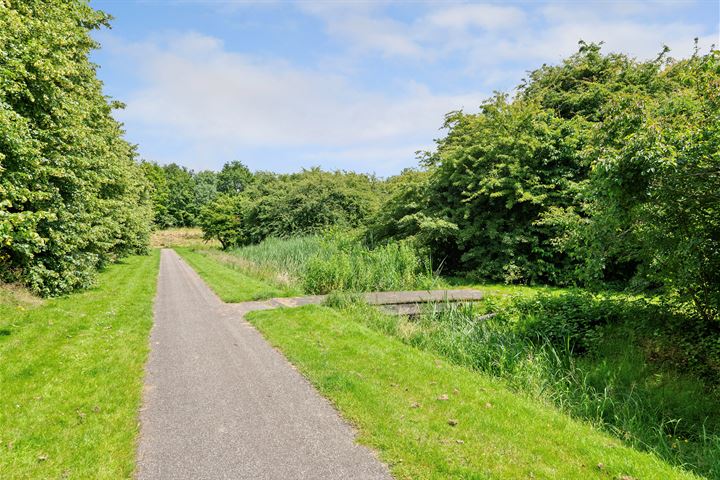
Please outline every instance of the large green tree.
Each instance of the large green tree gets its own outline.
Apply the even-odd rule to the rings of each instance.
[[[619,256],[637,263],[641,275],[651,281],[669,286],[693,302],[698,313],[708,320],[720,318],[720,52],[716,51],[704,56],[696,55],[687,60],[669,63],[658,75],[664,87],[658,94],[617,94],[604,110],[605,120],[597,133],[592,152],[596,160],[588,201],[592,216],[585,225],[582,248],[595,259],[595,267],[606,269],[605,259]]]
[[[720,165],[718,96],[720,81],[717,50],[680,61],[670,59],[666,48],[653,60],[641,62],[621,54],[602,54],[601,45],[581,43],[579,51],[556,66],[544,66],[530,73],[513,99],[500,94],[483,103],[478,113],[453,112],[446,117],[447,134],[421,162],[427,171],[397,177],[390,198],[370,224],[368,235],[377,241],[411,237],[447,267],[495,280],[552,283],[615,283],[665,287],[693,303],[697,312],[707,319],[716,319],[720,310],[720,231],[719,220]]]
[[[22,281],[43,295],[57,293],[89,285],[97,268],[120,256],[145,250],[147,242],[151,209],[145,178],[135,160],[135,149],[122,139],[121,126],[111,117],[112,108],[121,106],[106,99],[92,63],[88,59],[89,52],[98,46],[88,32],[108,24],[108,16],[79,1],[53,0],[0,0],[0,277],[7,281]]]
[[[241,161],[232,161],[224,164],[220,172],[217,173],[217,191],[224,194],[238,194],[247,188],[253,179],[253,174]]]

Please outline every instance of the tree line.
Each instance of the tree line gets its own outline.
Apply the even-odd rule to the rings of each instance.
[[[49,0],[1,0],[0,5],[0,281],[22,282],[40,294],[55,294],[89,286],[97,269],[123,255],[146,251],[153,212],[146,181],[135,159],[135,148],[123,139],[121,125],[112,118],[112,110],[123,106],[104,97],[94,66],[88,59],[88,53],[99,45],[89,36],[90,31],[108,25],[109,17],[79,1]]]
[[[106,98],[88,55],[97,45],[88,32],[108,25],[109,17],[80,1],[0,1],[0,280],[22,283],[42,294],[56,294],[91,285],[95,270],[122,256],[145,251],[152,228],[200,225],[207,238],[217,238],[225,248],[260,242],[264,239],[314,233],[329,228],[352,230],[369,246],[401,241],[428,255],[441,271],[496,281],[535,284],[632,287],[638,290],[664,288],[693,307],[704,319],[717,320],[720,308],[720,53],[716,50],[675,61],[664,51],[651,61],[640,61],[621,54],[605,54],[599,44],[581,44],[578,51],[557,65],[544,65],[528,74],[513,95],[499,93],[483,102],[477,112],[452,111],[445,117],[445,133],[432,152],[421,154],[418,167],[387,179],[353,172],[329,172],[315,168],[291,174],[252,172],[240,162],[229,162],[218,172],[194,172],[182,166],[139,161],[135,147],[124,140],[122,127],[111,114],[123,105]]]
[[[445,118],[446,135],[437,141],[436,150],[421,155],[419,167],[382,181],[363,174],[309,170],[290,175],[258,174],[245,191],[220,197],[200,211],[199,222],[208,238],[218,238],[225,248],[259,242],[269,236],[288,236],[315,232],[331,225],[356,229],[369,246],[404,240],[432,257],[436,268],[485,280],[519,283],[593,287],[610,286],[640,290],[664,288],[690,305],[705,320],[717,320],[720,310],[720,54],[717,50],[676,61],[664,50],[652,61],[639,61],[622,54],[603,54],[601,45],[581,43],[577,52],[556,66],[545,65],[529,73],[513,96],[499,93],[485,101],[478,112],[451,112]]]
[[[200,212],[207,205],[212,204],[220,195],[236,195],[242,192],[253,179],[253,175],[245,165],[238,161],[226,163],[219,172],[208,170],[197,172],[176,164],[160,165],[153,162],[143,161],[140,166],[149,182],[154,214],[153,222],[155,227],[161,229],[176,227],[189,227],[198,225]]]

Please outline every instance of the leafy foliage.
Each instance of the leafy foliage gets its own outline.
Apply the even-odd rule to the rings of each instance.
[[[650,280],[672,287],[682,295],[692,300],[698,312],[707,320],[720,319],[720,50],[704,57],[697,56],[671,65],[662,72],[662,80],[671,87],[662,95],[617,96],[607,108],[606,119],[598,132],[593,152],[598,158],[593,178],[592,207],[596,213],[588,230],[595,253],[616,251],[641,263],[642,274]]]
[[[537,221],[550,206],[562,207],[572,204],[575,184],[586,176],[587,170],[577,153],[583,146],[582,122],[563,121],[551,111],[542,108],[535,103],[522,101],[510,102],[503,96],[498,96],[484,104],[479,115],[457,113],[447,116],[446,125],[450,130],[450,134],[439,142],[438,153],[430,160],[435,167],[430,192],[435,199],[431,215],[458,225],[454,248],[441,252],[478,276],[508,281],[532,283],[564,283],[568,259],[554,248],[552,240],[558,233],[550,226]]]
[[[662,287],[691,303],[702,318],[710,320],[720,317],[720,154],[720,109],[718,104],[720,80],[720,52],[716,51],[679,61],[667,58],[667,48],[655,60],[641,62],[620,54],[603,55],[600,45],[581,43],[579,51],[557,66],[544,66],[530,73],[514,98],[499,94],[483,103],[478,113],[451,112],[446,118],[447,136],[437,141],[437,149],[421,159],[426,171],[404,173],[389,182],[390,198],[368,224],[367,237],[375,242],[409,238],[429,251],[437,264],[481,278],[516,283],[568,285],[591,285],[611,282],[623,286]]]
[[[237,161],[226,163],[217,175],[217,191],[226,194],[236,194],[242,192],[253,180],[252,172],[241,162]]]
[[[88,31],[108,25],[108,16],[79,1],[16,1],[2,0],[0,6],[0,277],[6,281],[22,281],[41,294],[55,294],[90,285],[97,268],[121,256],[145,250],[148,238],[151,209],[144,177],[134,159],[135,149],[122,139],[121,126],[111,117],[111,111],[122,104],[107,101],[87,54],[97,46]]]
[[[203,209],[217,200],[219,204],[215,207],[222,211],[225,206],[226,199],[219,199],[221,195],[230,196],[234,195],[245,189],[253,180],[253,176],[247,168],[240,162],[234,161],[225,164],[220,172],[205,170],[197,172],[173,163],[161,166],[152,162],[143,162],[143,166],[153,187],[153,200],[155,216],[155,225],[160,228],[200,226],[200,222],[209,225],[209,219],[201,220],[200,215]]]
[[[206,240],[215,239],[219,241],[224,250],[239,243],[240,239],[244,236],[241,227],[241,218],[243,211],[243,197],[227,195],[221,195],[202,209],[198,222],[203,232],[203,236]]]
[[[218,238],[225,247],[257,243],[268,237],[282,237],[312,234],[331,226],[339,228],[354,228],[360,226],[378,208],[380,183],[373,177],[356,173],[328,172],[315,168],[292,174],[276,174],[260,172],[253,177],[253,181],[245,185],[242,191],[233,196],[222,196],[203,210],[199,222],[208,238]]]

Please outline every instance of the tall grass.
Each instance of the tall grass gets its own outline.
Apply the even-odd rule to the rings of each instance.
[[[593,347],[580,354],[570,337],[563,339],[538,336],[536,330],[529,336],[526,320],[518,317],[510,299],[492,300],[488,303],[469,305],[429,305],[426,314],[414,319],[384,315],[364,306],[352,305],[348,307],[366,309],[360,317],[372,326],[419,348],[432,351],[458,363],[504,379],[510,387],[535,399],[553,404],[573,416],[587,420],[619,437],[630,445],[652,451],[672,463],[685,466],[711,478],[720,478],[720,395],[699,379],[672,369],[649,365],[634,333],[633,327],[626,324],[610,324],[601,326],[593,332]],[[490,319],[477,320],[490,309],[500,314]]]
[[[401,243],[390,244],[371,249],[357,243],[344,246],[328,243],[322,255],[313,256],[307,261],[303,277],[304,288],[307,292],[320,294],[335,291],[361,292],[370,291],[404,290],[419,288],[430,288],[433,284],[433,277],[431,267],[420,258],[414,249],[408,245]]]
[[[434,276],[429,262],[424,259],[408,244],[396,243],[370,249],[349,235],[334,235],[296,237],[285,239],[269,238],[259,244],[234,249],[224,254],[217,252],[209,253],[226,263],[230,263],[252,275],[271,281],[293,285],[310,294],[324,294],[336,291],[356,292],[432,288],[439,280]]]
[[[277,273],[283,273],[300,282],[308,260],[321,254],[326,250],[325,241],[320,237],[315,235],[286,238],[269,238],[258,244],[233,249],[229,253],[251,262],[261,269],[271,270]]]

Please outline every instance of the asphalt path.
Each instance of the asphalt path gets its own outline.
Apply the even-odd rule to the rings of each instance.
[[[151,351],[147,367],[141,415],[137,479],[283,479],[390,479],[388,470],[370,450],[356,443],[353,430],[311,384],[242,317],[243,313],[250,310],[276,307],[270,302],[252,302],[233,306],[223,304],[195,273],[173,250],[162,250],[155,310],[155,322],[151,335]]]

